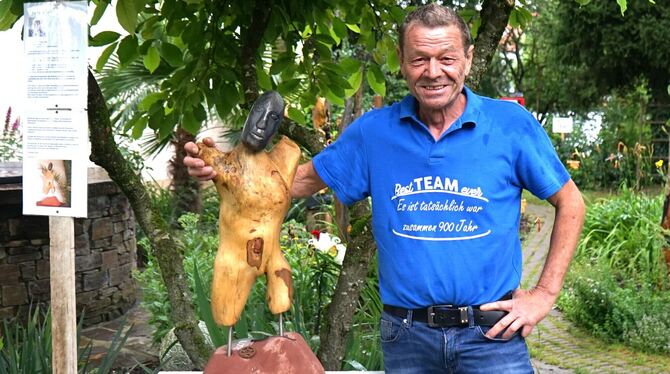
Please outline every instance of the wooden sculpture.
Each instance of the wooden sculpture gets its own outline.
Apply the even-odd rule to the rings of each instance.
[[[219,325],[231,326],[238,322],[255,279],[265,273],[267,281],[267,300],[272,314],[282,313],[290,309],[292,293],[291,270],[281,251],[279,240],[280,229],[291,202],[290,190],[301,153],[299,147],[286,137],[282,137],[270,151],[263,150],[276,132],[283,117],[284,103],[280,95],[275,92],[264,93],[254,104],[243,130],[240,144],[229,152],[223,152],[198,142],[199,156],[218,173],[214,180],[220,199],[219,231],[220,241],[213,271],[212,294],[212,310],[214,319]]]

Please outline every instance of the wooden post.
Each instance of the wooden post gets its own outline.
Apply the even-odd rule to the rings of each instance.
[[[71,374],[77,372],[76,308],[75,270],[74,233],[74,217],[49,216],[50,253],[51,314],[52,322],[52,373],[57,374]]]

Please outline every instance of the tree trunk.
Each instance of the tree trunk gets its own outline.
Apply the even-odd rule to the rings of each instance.
[[[176,336],[196,368],[203,369],[211,353],[198,326],[190,290],[186,282],[188,278],[184,272],[182,250],[171,235],[169,226],[156,210],[152,208],[147,190],[137,174],[119,152],[111,126],[109,113],[103,96],[93,74],[89,72],[88,79],[88,116],[92,149],[91,160],[105,169],[129,200],[138,223],[148,238],[159,265],[162,277],[167,290],[171,308],[171,319],[174,323]]]
[[[480,12],[481,23],[475,43],[475,52],[471,69],[467,82],[472,89],[476,89],[479,85],[482,78],[488,69],[494,53],[497,51],[498,45],[504,30],[508,23],[509,16],[514,6],[514,0],[485,0],[482,5],[482,9]]]
[[[195,136],[181,128],[178,128],[171,142],[174,149],[174,154],[170,162],[169,168],[171,176],[171,188],[176,198],[175,208],[173,215],[175,219],[174,221],[182,215],[189,212],[200,213],[202,209],[202,204],[200,196],[200,185],[197,179],[193,178],[188,174],[188,170],[182,161],[186,155],[184,145],[188,142],[195,142]]]
[[[320,338],[321,343],[318,355],[319,359],[326,370],[340,370],[346,351],[346,343],[352,324],[353,318],[357,308],[360,293],[365,284],[369,266],[376,249],[376,244],[373,238],[371,225],[370,206],[366,199],[353,205],[350,209],[353,217],[359,217],[352,220],[351,240],[347,245],[347,250],[343,261],[342,268],[332,300],[324,324]]]

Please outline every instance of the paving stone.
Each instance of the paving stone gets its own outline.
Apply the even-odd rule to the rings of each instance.
[[[595,338],[582,339],[572,333],[579,330],[563,317],[559,310],[554,309],[537,327],[531,336],[527,340],[530,347],[542,352],[542,356],[553,362],[559,362],[561,367],[551,365],[534,358],[533,363],[537,373],[571,373],[575,372],[584,373],[670,373],[670,360],[666,359],[667,366],[651,363],[637,362],[635,354],[623,351],[619,348],[610,349],[604,344],[594,344]],[[553,224],[553,208],[547,205],[529,204],[526,212],[532,217],[537,216],[544,220],[544,224],[540,232],[531,231],[523,244],[524,278],[521,283],[525,287],[533,287],[540,275],[549,245],[551,228]]]

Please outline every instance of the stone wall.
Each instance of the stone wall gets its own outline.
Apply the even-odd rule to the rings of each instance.
[[[108,180],[88,184],[88,218],[75,218],[75,276],[78,319],[84,310],[84,324],[89,325],[115,318],[125,313],[136,302],[135,284],[131,276],[136,264],[135,220],[127,199],[113,182]],[[27,315],[27,310],[36,303],[48,302],[50,298],[49,235],[48,216],[22,216],[21,186],[0,185],[0,318]]]

